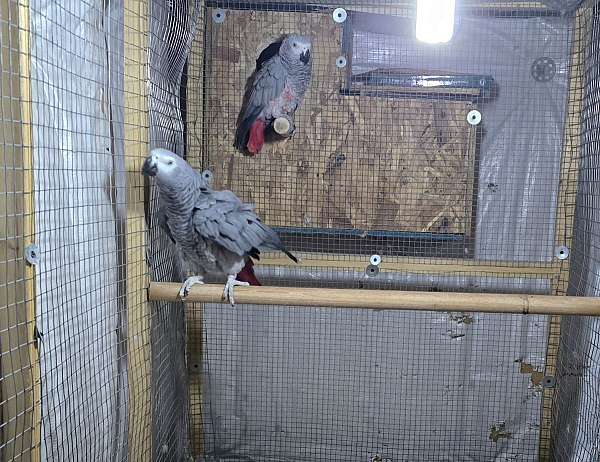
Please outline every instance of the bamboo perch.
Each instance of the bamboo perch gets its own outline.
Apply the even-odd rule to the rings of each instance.
[[[236,287],[235,292],[236,303],[243,304],[301,306],[390,310],[444,311],[530,314],[551,315],[579,315],[600,316],[600,298],[589,297],[466,293],[344,289],[299,288],[253,286],[251,287]],[[223,285],[206,284],[193,286],[185,302],[222,303]],[[181,284],[151,282],[148,293],[150,301],[178,301],[178,294]]]

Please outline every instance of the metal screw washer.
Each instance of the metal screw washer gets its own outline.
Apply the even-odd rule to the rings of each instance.
[[[482,117],[481,113],[477,110],[471,110],[467,115],[467,122],[471,125],[479,125],[482,119]]]
[[[212,11],[212,18],[215,23],[219,24],[224,22],[225,18],[226,15],[224,10],[220,8],[218,8]]]
[[[343,56],[339,56],[336,60],[336,66],[339,68],[345,68],[347,64],[347,61],[345,57]]]
[[[569,248],[565,246],[560,246],[555,249],[555,256],[560,260],[564,260],[568,258],[569,256]]]
[[[25,249],[25,258],[26,260],[29,264],[34,266],[39,264],[40,262],[40,251],[37,245],[35,244],[29,244]]]
[[[347,18],[347,13],[345,9],[343,8],[336,8],[333,12],[333,20],[337,23],[344,23]]]
[[[377,254],[373,254],[370,258],[370,264],[376,266],[380,265],[380,264],[382,260],[381,256]]]
[[[365,274],[369,277],[373,277],[377,276],[380,270],[378,266],[372,265],[368,265],[365,270]]]

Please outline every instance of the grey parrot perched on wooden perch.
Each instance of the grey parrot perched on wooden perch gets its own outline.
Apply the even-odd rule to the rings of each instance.
[[[241,285],[260,285],[254,274],[252,258],[259,260],[260,250],[281,250],[297,263],[297,259],[284,247],[275,231],[263,224],[254,211],[254,205],[243,203],[231,190],[215,191],[210,187],[207,175],[196,172],[184,159],[166,149],[153,149],[142,166],[142,175],[155,177],[159,192],[158,222],[176,246],[186,275],[193,274],[184,281],[179,294],[180,298],[184,300],[193,284],[203,283],[204,275],[212,274],[228,276],[222,297],[234,305],[234,287]]]
[[[247,81],[242,107],[238,117],[234,145],[236,149],[246,155],[254,156],[260,152],[265,142],[271,142],[291,137],[295,130],[293,118],[309,86],[312,73],[311,39],[300,35],[292,34],[283,36],[265,48],[256,60],[256,68]]]

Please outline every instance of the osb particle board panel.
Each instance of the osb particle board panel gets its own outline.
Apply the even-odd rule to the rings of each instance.
[[[342,228],[400,231],[470,233],[475,149],[475,129],[465,122],[472,103],[457,101],[340,95],[345,70],[336,68],[335,62],[341,51],[341,27],[325,13],[289,13],[227,10],[224,24],[214,24],[208,11],[206,54],[205,123],[204,143],[209,166],[214,171],[216,187],[231,189],[247,201],[254,202],[265,222],[274,226]],[[287,142],[266,146],[256,158],[244,157],[233,149],[235,123],[242,100],[246,78],[252,73],[258,53],[277,36],[292,31],[312,36],[314,49],[313,80],[303,105],[296,114],[296,135]],[[190,106],[189,113],[202,109]]]

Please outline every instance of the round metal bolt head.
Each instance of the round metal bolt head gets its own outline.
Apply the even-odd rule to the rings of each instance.
[[[224,22],[225,18],[226,15],[224,10],[220,8],[218,8],[212,11],[212,18],[214,22],[219,24]]]
[[[343,56],[339,56],[336,60],[336,66],[339,68],[345,68],[347,64],[347,61],[345,57]]]
[[[471,110],[467,115],[467,122],[471,125],[475,126],[480,124],[482,117],[481,113],[477,110]]]
[[[373,254],[370,258],[370,264],[376,266],[380,265],[380,264],[382,260],[381,256],[377,254]]]
[[[336,8],[333,12],[333,20],[337,23],[343,23],[347,18],[347,13],[345,9],[343,8]]]
[[[373,265],[369,265],[366,267],[365,274],[369,277],[374,277],[378,275],[379,271],[380,271],[378,266]]]
[[[31,265],[35,265],[39,264],[40,260],[40,251],[37,245],[35,244],[29,244],[25,249],[25,258],[27,262]]]
[[[560,246],[555,249],[555,256],[560,260],[564,260],[568,258],[569,256],[569,251],[568,247],[564,246]]]

